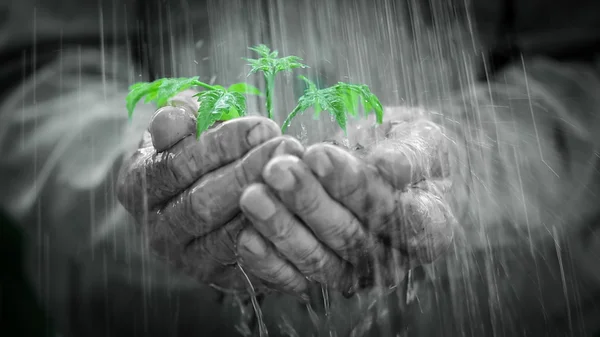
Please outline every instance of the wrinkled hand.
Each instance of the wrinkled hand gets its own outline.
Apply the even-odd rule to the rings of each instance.
[[[432,261],[450,246],[455,221],[444,198],[448,186],[445,153],[442,146],[443,138],[440,128],[427,121],[420,120],[384,125],[375,131],[384,140],[374,141],[376,134],[369,136],[372,142],[363,149],[361,156],[341,147],[327,144],[318,144],[309,148],[302,157],[290,155],[273,158],[262,171],[264,182],[250,185],[243,194],[240,202],[242,210],[255,226],[246,228],[240,233],[238,251],[244,266],[262,279],[296,293],[305,292],[311,279],[349,294],[360,288],[376,284],[389,286],[399,284],[408,268]],[[258,263],[265,259],[271,260],[270,264]]]
[[[203,282],[228,289],[244,289],[246,284],[242,274],[236,268],[235,241],[238,233],[248,222],[239,210],[239,199],[244,189],[252,183],[260,181],[262,168],[276,153],[301,155],[304,149],[300,143],[289,137],[281,137],[278,125],[267,118],[247,117],[226,122],[203,133],[198,141],[195,135],[194,100],[183,99],[183,107],[165,107],[157,111],[139,149],[123,166],[118,180],[118,197],[121,202],[140,224],[153,251],[181,270]]]

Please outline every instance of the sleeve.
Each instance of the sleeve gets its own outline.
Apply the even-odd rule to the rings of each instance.
[[[600,177],[598,152],[600,147],[600,70],[599,63],[563,63],[537,58],[514,64],[498,75],[495,82],[475,85],[452,104],[440,104],[444,117],[434,117],[444,130],[452,150],[450,163],[454,186],[448,198],[461,225],[454,252],[427,269],[429,276],[418,292],[420,309],[430,314],[415,314],[421,334],[436,328],[444,335],[463,334],[475,336],[502,334],[513,335],[550,336],[567,334],[586,335],[599,327],[594,318],[598,315],[597,303],[600,293],[599,255],[600,247]]]

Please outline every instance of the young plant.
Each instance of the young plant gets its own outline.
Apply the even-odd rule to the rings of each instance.
[[[189,78],[164,78],[149,82],[141,82],[131,85],[125,102],[130,120],[136,105],[145,98],[144,103],[155,103],[159,108],[164,106],[177,94],[183,91],[195,87],[205,89],[195,95],[199,103],[197,114],[197,138],[217,121],[224,121],[245,116],[247,111],[245,95],[262,95],[260,90],[245,83],[236,83],[226,88],[219,85],[211,85],[201,82],[197,76]],[[299,99],[297,105],[282,124],[282,132],[286,131],[295,117],[313,106],[317,118],[322,111],[326,111],[334,116],[341,129],[346,132],[348,116],[358,117],[359,106],[362,105],[365,115],[373,112],[376,116],[376,122],[382,124],[383,110],[379,99],[371,92],[367,86],[340,82],[333,86],[319,90],[314,83],[304,76],[299,77],[307,83],[307,88],[304,93]],[[262,57],[258,59],[246,59],[252,68],[249,74],[263,72],[266,86],[266,106],[268,118],[274,119],[272,114],[274,81],[276,74],[282,71],[289,71],[299,68],[307,68],[299,57],[293,56],[278,58],[278,51],[271,51],[265,44],[250,48]]]
[[[227,88],[217,85],[209,85],[198,80],[198,76],[189,78],[164,78],[156,80],[152,82],[139,82],[129,87],[130,92],[126,98],[128,115],[131,120],[136,104],[145,97],[145,103],[149,103],[154,102],[159,108],[165,106],[169,100],[177,94],[193,87],[200,87],[206,90],[194,95],[199,103],[199,108],[197,114],[197,137],[211,126],[217,121],[224,121],[239,117],[246,116],[246,98],[243,94],[248,94],[261,95],[260,90],[252,86],[245,83],[237,83],[232,85]]]
[[[255,47],[248,48],[261,56],[257,59],[246,59],[251,67],[250,74],[261,72],[263,73],[266,87],[266,102],[267,116],[273,120],[273,114],[272,110],[273,106],[273,99],[274,83],[276,74],[282,71],[290,72],[294,69],[301,68],[307,68],[309,67],[301,63],[302,59],[296,56],[290,56],[278,58],[278,50],[272,51],[265,45],[262,44]]]
[[[316,120],[322,111],[326,111],[333,115],[340,128],[345,132],[347,123],[348,115],[358,117],[359,103],[361,103],[366,117],[372,112],[376,115],[376,122],[381,125],[383,117],[383,108],[378,98],[370,90],[367,85],[359,85],[340,82],[333,86],[322,89],[318,89],[315,83],[303,76],[299,77],[306,82],[307,88],[303,96],[300,97],[297,105],[282,124],[282,132],[286,131],[292,120],[296,115],[305,111],[310,107],[314,107],[314,116]]]

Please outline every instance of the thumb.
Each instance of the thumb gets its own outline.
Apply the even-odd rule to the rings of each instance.
[[[197,94],[197,91],[190,89],[179,93],[170,100],[171,105],[158,109],[150,122],[150,127],[149,131],[152,139],[152,142],[157,152],[161,152],[171,147],[184,138],[195,133],[196,118],[196,114],[199,104],[194,96]]]
[[[161,152],[170,148],[184,138],[195,133],[195,119],[188,109],[181,107],[167,106],[157,110],[150,123],[149,131],[152,141],[153,146],[157,152]]]

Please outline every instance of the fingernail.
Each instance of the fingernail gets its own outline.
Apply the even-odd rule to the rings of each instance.
[[[268,184],[275,189],[281,191],[287,191],[291,190],[295,187],[296,183],[296,179],[291,170],[291,163],[287,162],[276,161],[269,164],[265,167],[264,177],[263,177]]]
[[[274,157],[282,155],[286,153],[286,146],[285,141],[281,141],[281,142],[275,149],[272,154],[272,157]]]
[[[314,163],[313,165],[313,169],[318,176],[322,178],[328,175],[332,172],[333,168],[333,165],[330,159],[328,154],[323,151],[320,151],[315,154],[316,158]]]
[[[243,236],[238,244],[238,245],[242,247],[254,255],[258,256],[262,256],[265,255],[266,251],[265,247],[253,236]]]
[[[247,137],[247,140],[250,146],[256,146],[262,143],[267,140],[269,132],[269,129],[267,125],[263,124],[259,124],[252,128]]]
[[[255,197],[245,198],[242,205],[243,209],[259,220],[263,220],[264,221],[270,219],[276,212],[276,206],[268,196],[263,197]]]

